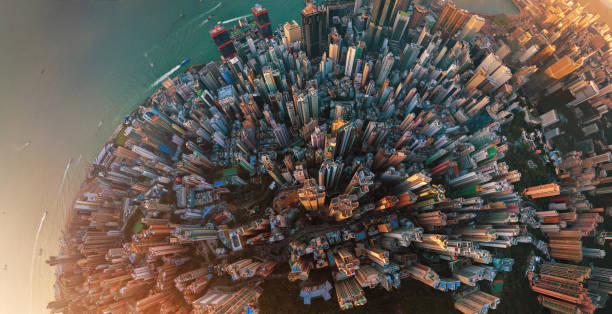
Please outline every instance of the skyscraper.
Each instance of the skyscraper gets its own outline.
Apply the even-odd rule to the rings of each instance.
[[[464,90],[468,93],[472,91],[478,87],[487,77],[487,75],[484,69],[478,69],[473,75],[466,83],[464,86]]]
[[[283,29],[285,37],[286,37],[289,44],[291,44],[297,41],[301,41],[301,28],[299,24],[294,20],[291,22],[287,22],[283,25]]]
[[[332,159],[326,159],[321,165],[319,170],[318,177],[319,185],[324,185],[326,189],[330,191],[335,189],[339,181],[344,166],[343,162],[339,161],[335,161]]]
[[[397,16],[396,16],[392,31],[391,37],[391,41],[396,42],[400,42],[402,39],[404,35],[410,20],[410,14],[407,14],[409,13],[403,11],[399,11]]]
[[[423,6],[419,5],[415,5],[413,9],[412,15],[409,22],[408,27],[410,29],[414,29],[422,24],[423,21],[428,12],[427,8]]]
[[[468,20],[463,27],[460,36],[459,34],[459,39],[462,40],[470,40],[474,37],[473,36],[477,34],[484,25],[486,21],[484,18],[474,14]]]
[[[318,7],[310,2],[302,11],[302,38],[305,47],[306,53],[309,58],[319,58],[323,52],[324,42],[327,36],[326,15],[323,6]]]
[[[224,59],[229,59],[235,56],[237,52],[234,45],[232,39],[231,41],[230,35],[226,28],[222,24],[218,24],[212,28],[209,32],[214,41],[217,46],[219,51]]]
[[[483,69],[487,75],[490,75],[502,65],[501,57],[500,59],[497,55],[493,54],[495,53],[491,53],[485,57],[481,62],[479,66],[476,68],[475,73],[477,72],[481,69]]]
[[[368,48],[375,49],[379,48],[386,28],[389,24],[392,18],[392,15],[396,0],[373,0],[372,5],[372,12],[369,21],[365,36],[365,40]]]
[[[583,60],[581,59],[574,61],[568,56],[566,55],[544,70],[544,74],[549,78],[557,80],[562,78],[571,73],[577,69],[582,65]]]
[[[462,9],[458,9],[452,1],[447,1],[444,6],[437,20],[432,29],[432,33],[437,31],[441,31],[443,39],[447,39],[453,36],[465,23],[470,16],[469,12]]]
[[[324,209],[325,197],[325,187],[316,183],[315,179],[306,179],[304,183],[303,187],[298,189],[298,195],[300,202],[306,210],[311,211],[319,211]]]
[[[394,64],[395,59],[392,53],[390,52],[383,60],[381,68],[377,78],[376,83],[378,85],[382,85],[385,80],[389,75]]]
[[[267,87],[270,93],[275,93],[277,89],[272,73],[272,71],[269,66],[264,66],[262,69],[262,73]]]
[[[536,54],[527,60],[528,65],[534,65],[539,63],[543,61],[550,56],[556,51],[556,47],[553,45],[546,45]]]
[[[339,45],[334,43],[330,43],[329,46],[329,53],[328,57],[333,60],[333,65],[338,64],[339,58],[339,49],[340,51]]]
[[[349,78],[352,74],[353,66],[355,61],[356,47],[352,46],[348,48],[348,50],[345,67],[345,76],[349,76]]]
[[[264,8],[259,4],[255,4],[251,10],[255,16],[255,21],[264,39],[272,38],[273,35],[268,14],[268,10]]]
[[[290,143],[290,137],[287,129],[285,125],[283,124],[276,124],[274,127],[274,134],[277,141],[281,147],[285,147],[289,145]]]

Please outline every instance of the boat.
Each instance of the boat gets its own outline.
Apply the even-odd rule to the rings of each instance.
[[[185,15],[184,13],[181,13],[178,18],[177,20],[171,22],[172,26],[173,25],[186,16]]]
[[[182,66],[189,62],[190,60],[190,58],[187,58],[181,62],[180,65],[181,66]]]

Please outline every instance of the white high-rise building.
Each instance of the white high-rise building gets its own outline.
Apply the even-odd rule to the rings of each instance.
[[[486,21],[484,18],[474,14],[468,20],[461,31],[459,38],[461,40],[468,40],[472,39],[475,34],[477,34],[484,25]]]
[[[500,86],[504,83],[508,81],[512,76],[511,70],[506,66],[502,65],[494,72],[489,76],[496,80],[495,81],[499,83]]]
[[[348,50],[346,59],[345,70],[345,76],[351,77],[354,64],[356,51],[356,46],[352,46],[348,48]]]
[[[338,64],[339,58],[339,45],[337,44],[331,43],[329,46],[329,59],[330,57],[333,61],[334,65],[337,64]]]
[[[480,69],[484,69],[487,75],[490,75],[502,65],[502,60],[498,56],[493,53],[489,53],[475,70],[475,73],[479,71]]]
[[[536,43],[529,48],[522,54],[519,57],[519,62],[524,63],[530,58],[537,53],[540,48],[539,47]]]
[[[380,72],[376,81],[377,86],[378,85],[382,85],[385,80],[389,75],[394,64],[395,60],[393,53],[391,53],[391,52],[387,54],[383,60]]]

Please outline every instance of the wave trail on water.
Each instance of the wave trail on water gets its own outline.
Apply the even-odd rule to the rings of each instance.
[[[224,21],[221,23],[225,24],[234,22],[242,18],[245,18],[250,16],[250,14],[242,16],[241,16],[231,19]]]
[[[200,14],[186,22],[185,24],[181,25],[177,31],[171,33],[164,39],[159,42],[167,42],[170,37],[175,36],[177,32],[182,32],[186,29],[192,29],[191,25],[199,21],[204,17],[216,10],[222,6],[223,2],[220,2],[210,9]],[[163,47],[158,44],[152,47],[144,53],[146,59],[154,52],[158,50]],[[204,23],[200,23],[199,26],[206,24]]]
[[[27,142],[17,147],[16,150],[17,152],[21,152],[25,150],[31,143],[32,142],[28,141]]]
[[[72,158],[70,158],[67,164],[61,181],[58,192],[57,197],[58,200],[59,198],[59,197],[63,189],[64,184],[66,180],[70,167],[72,163]]]
[[[36,248],[38,244],[41,232],[48,213],[46,210],[41,218],[37,232],[35,237],[34,244],[32,250],[32,255],[30,271],[30,277],[29,275],[30,282],[29,309],[29,313],[32,313],[32,308],[33,302],[32,298],[33,292],[32,294],[33,288],[33,277],[34,267],[36,256]]]
[[[165,80],[173,74],[180,69],[180,67],[182,66],[178,65],[176,66],[166,73],[164,74],[155,81],[150,87],[151,89]]]
[[[211,13],[220,7],[223,3],[224,2],[220,2],[212,8],[205,12],[201,15],[199,16],[205,15]]]

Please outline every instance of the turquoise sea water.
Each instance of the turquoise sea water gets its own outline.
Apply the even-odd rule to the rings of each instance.
[[[0,92],[0,236],[0,313],[28,313],[31,293],[32,313],[41,313],[52,296],[53,272],[43,261],[55,252],[65,211],[83,177],[86,164],[94,158],[105,141],[122,118],[153,91],[152,83],[187,57],[192,59],[191,64],[220,58],[207,31],[217,22],[248,14],[255,1],[237,0],[220,1],[216,0],[81,0],[14,1],[0,1]],[[299,0],[258,1],[269,9],[273,26],[288,19],[298,19],[303,2]],[[33,251],[34,240],[45,209],[48,214],[42,226],[38,243]],[[73,160],[63,184],[62,180],[69,158]],[[33,263],[34,267],[30,291],[30,267]],[[215,15],[206,23],[209,14]]]
[[[153,91],[152,83],[188,56],[194,64],[220,58],[207,32],[214,23],[250,13],[250,8],[256,1],[268,8],[273,26],[291,19],[299,21],[299,13],[304,3],[300,0],[201,0],[0,0],[0,211],[0,313],[43,313],[48,301],[53,299],[53,270],[43,262],[48,256],[55,254],[65,213],[84,174],[84,168],[97,154],[102,145],[122,118]],[[41,219],[46,210],[47,215],[41,226]],[[209,13],[215,15],[206,22]],[[34,243],[38,232],[40,238]]]
[[[485,14],[500,14],[504,13],[509,14],[516,14],[520,13],[517,7],[513,4],[511,0],[454,0],[455,4],[459,7],[476,13]]]

